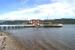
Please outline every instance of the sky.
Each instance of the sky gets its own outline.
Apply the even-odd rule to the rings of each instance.
[[[27,20],[34,19],[54,19],[67,18],[75,18],[75,0],[0,0],[0,20],[25,20],[29,19]]]

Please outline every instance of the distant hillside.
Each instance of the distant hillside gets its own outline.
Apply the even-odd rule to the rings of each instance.
[[[55,23],[59,23],[68,24],[75,24],[75,19],[57,19],[53,21],[57,22]]]
[[[59,23],[68,24],[75,24],[75,19],[56,19],[55,22]]]
[[[70,24],[75,24],[75,19],[59,19],[51,20],[47,19],[49,20],[43,20],[43,22],[48,22],[57,23]],[[11,25],[12,24],[29,24],[29,21],[27,20],[20,20],[10,21],[0,20],[0,25],[7,24]]]
[[[44,20],[44,22],[48,22],[57,23],[69,24],[75,24],[75,19],[59,19],[51,20],[47,19],[49,20]]]
[[[14,24],[21,24],[25,23],[25,24],[29,22],[30,21],[24,20],[17,20],[13,21],[7,21],[1,22],[0,20],[0,25],[5,24],[5,25],[7,24],[11,25]]]

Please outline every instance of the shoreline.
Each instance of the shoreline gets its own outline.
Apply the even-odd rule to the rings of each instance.
[[[8,33],[2,32],[0,32],[0,50],[25,50],[25,49],[17,40],[12,37],[9,36]]]

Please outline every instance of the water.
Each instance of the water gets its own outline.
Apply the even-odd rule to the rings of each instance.
[[[24,46],[31,49],[31,48],[40,48],[41,46],[42,50],[75,50],[75,25],[70,25],[72,24],[68,25],[64,25],[63,27],[59,28],[29,28],[17,29],[11,30],[7,30],[4,32],[9,32],[11,36],[12,36],[22,43]],[[36,46],[33,46],[34,45]],[[38,49],[38,50],[39,50],[40,49]]]

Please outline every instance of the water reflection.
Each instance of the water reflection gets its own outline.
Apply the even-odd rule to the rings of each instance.
[[[59,28],[26,28],[20,29],[6,30],[6,32],[12,33],[10,34],[24,45],[22,46],[25,46],[28,50],[32,50],[30,49],[35,50],[40,50],[38,49],[43,50],[74,50],[75,49],[74,45],[75,47],[75,33],[74,35],[75,30],[74,32],[75,27],[74,29],[75,25],[69,25],[68,24],[66,28],[66,25],[63,26],[65,27]],[[71,26],[72,26],[74,27],[72,28]]]

